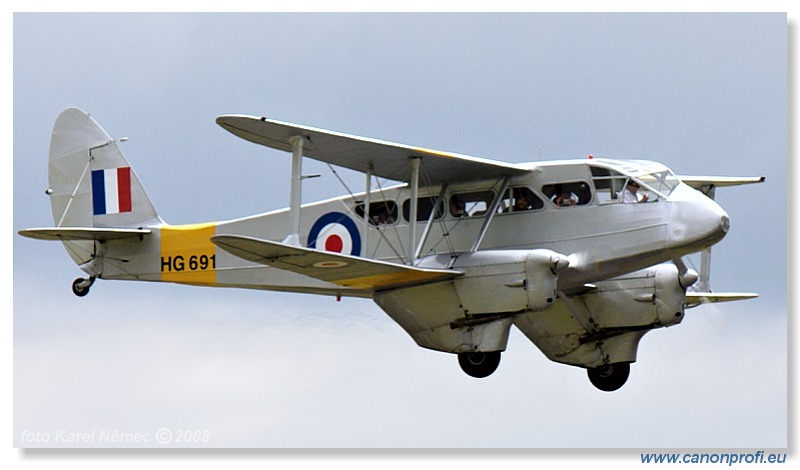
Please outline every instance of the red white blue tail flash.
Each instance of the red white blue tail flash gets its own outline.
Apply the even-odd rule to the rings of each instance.
[[[93,215],[100,215],[130,212],[132,211],[130,166],[110,169],[92,171],[92,181]]]

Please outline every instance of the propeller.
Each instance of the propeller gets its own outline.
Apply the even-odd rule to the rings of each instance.
[[[681,287],[685,290],[694,285],[698,280],[701,276],[694,270],[687,267],[682,258],[676,258],[672,261],[678,269],[678,280]]]
[[[710,248],[708,248],[701,253],[701,266],[699,275],[694,269],[688,268],[682,258],[677,258],[673,260],[679,272],[679,284],[686,290],[689,295],[690,291],[695,294],[690,297],[687,295],[685,302],[686,308],[691,308],[700,306],[704,313],[703,317],[707,318],[715,331],[719,332],[724,326],[724,316],[713,300],[708,297],[711,293],[709,280],[710,264]]]

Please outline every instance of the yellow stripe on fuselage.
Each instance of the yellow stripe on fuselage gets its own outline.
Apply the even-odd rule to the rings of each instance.
[[[162,227],[160,235],[161,243],[161,273],[162,281],[202,285],[216,285],[216,246],[209,240],[215,234],[216,228],[215,223],[205,223]]]

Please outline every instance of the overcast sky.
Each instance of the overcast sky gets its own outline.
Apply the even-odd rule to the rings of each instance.
[[[717,200],[733,219],[731,232],[713,251],[712,285],[716,291],[759,292],[760,299],[690,310],[682,325],[645,335],[628,382],[618,393],[600,393],[589,383],[584,370],[550,362],[515,329],[497,373],[482,381],[465,376],[452,355],[421,349],[371,301],[157,284],[97,282],[89,296],[79,299],[70,292],[70,282],[82,274],[59,245],[14,236],[14,446],[48,445],[21,441],[24,432],[92,431],[155,432],[159,429],[208,431],[208,447],[338,447],[701,448],[770,448],[787,446],[787,25],[782,14],[14,14],[13,229],[53,225],[47,196],[47,154],[53,121],[66,106],[87,110],[114,137],[130,137],[122,147],[164,220],[176,224],[233,218],[287,206],[289,158],[236,138],[215,124],[215,116],[228,113],[252,114],[380,139],[511,162],[596,156],[660,161],[682,175],[767,176],[765,184],[717,190]],[[304,202],[346,192],[326,167],[307,161],[305,171],[324,174],[304,186]],[[347,180],[360,189],[364,176],[347,174]]]

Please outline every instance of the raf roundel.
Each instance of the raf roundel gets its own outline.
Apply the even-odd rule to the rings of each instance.
[[[336,253],[355,256],[359,256],[361,251],[361,243],[359,231],[354,221],[345,214],[338,212],[329,212],[318,219],[313,225],[308,236],[308,247],[314,249]]]

